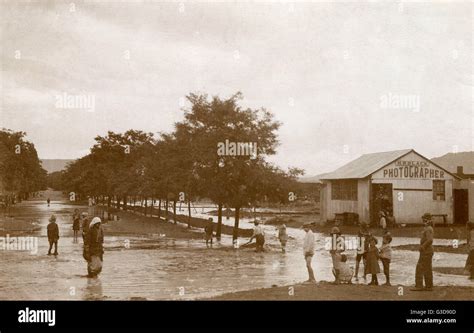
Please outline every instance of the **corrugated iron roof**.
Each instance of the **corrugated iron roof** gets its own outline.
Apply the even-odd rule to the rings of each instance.
[[[329,180],[334,179],[356,179],[365,178],[381,168],[414,150],[412,149],[406,149],[404,150],[400,150],[367,154],[365,154],[330,173],[325,174],[321,179],[325,179]]]

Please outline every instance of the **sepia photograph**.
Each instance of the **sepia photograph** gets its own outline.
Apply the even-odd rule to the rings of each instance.
[[[260,315],[261,304],[314,304],[313,314],[326,304],[354,314],[360,301],[377,314],[393,312],[386,322],[416,330],[437,327],[453,331],[461,322],[474,329],[468,314],[474,300],[474,9],[473,1],[285,1],[147,1],[3,0],[0,5],[0,304],[9,311],[0,326],[13,322],[18,328],[61,327],[72,311],[85,312],[117,305],[126,307],[195,306],[194,311],[211,307],[241,306],[240,316]],[[404,311],[388,310],[388,306],[405,306]]]

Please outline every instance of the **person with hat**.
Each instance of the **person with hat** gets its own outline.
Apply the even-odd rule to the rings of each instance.
[[[358,281],[360,262],[363,261],[364,267],[364,272],[365,274],[366,268],[365,270],[366,262],[366,256],[368,249],[369,241],[371,234],[367,223],[363,222],[360,225],[360,229],[358,233],[358,241],[359,243],[356,256],[355,277],[355,281]],[[364,280],[367,276],[364,274]]]
[[[424,227],[420,240],[419,255],[419,259],[416,267],[415,278],[415,287],[410,290],[414,291],[431,291],[433,288],[433,283],[432,260],[434,252],[433,243],[434,235],[434,231],[432,226],[432,222],[431,215],[427,213],[423,215],[423,219]],[[423,279],[425,284],[425,288],[423,288]]]
[[[284,224],[283,224],[279,227],[278,232],[278,238],[281,244],[283,254],[284,253],[286,252],[286,245],[289,237],[287,233],[286,225]]]
[[[88,247],[88,256],[86,259],[88,263],[88,277],[96,277],[100,273],[102,269],[103,257],[104,252],[103,247],[104,236],[103,231],[101,224],[101,219],[98,217],[94,217],[90,223],[89,227],[89,231],[87,235],[88,241],[84,245],[84,247]]]
[[[465,268],[470,274],[469,279],[473,280],[474,278],[474,222],[470,220],[467,224],[467,241],[468,245],[469,253],[465,266]]]
[[[305,283],[316,283],[316,281],[313,270],[311,264],[312,259],[314,255],[315,243],[315,238],[313,233],[310,227],[312,223],[308,222],[303,223],[303,228],[306,234],[305,235],[303,243],[303,252],[305,260],[309,278]]]
[[[47,233],[49,244],[48,256],[49,255],[51,255],[51,251],[54,244],[54,251],[53,255],[57,256],[58,254],[57,250],[59,235],[59,229],[57,224],[56,223],[56,218],[54,214],[50,217],[49,222],[47,226]]]
[[[371,235],[368,239],[368,243],[369,247],[366,253],[366,262],[364,268],[364,275],[371,274],[371,282],[367,285],[379,285],[378,281],[377,274],[380,273],[380,269],[378,261],[379,257],[379,254],[377,246],[377,238]]]
[[[382,244],[379,250],[379,257],[382,262],[383,267],[383,271],[386,279],[385,285],[387,286],[391,286],[390,281],[390,265],[392,253],[391,245],[390,244],[392,240],[392,237],[389,231],[383,237]]]
[[[263,228],[258,224],[260,224],[258,220],[254,221],[255,228],[254,226],[253,234],[247,243],[251,243],[254,238],[256,239],[256,248],[255,252],[263,252],[264,250],[263,245],[264,247],[265,239]]]

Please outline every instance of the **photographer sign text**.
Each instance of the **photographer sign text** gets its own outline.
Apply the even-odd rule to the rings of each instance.
[[[396,161],[395,166],[383,169],[383,177],[386,178],[409,178],[407,179],[418,178],[425,179],[427,178],[444,179],[445,172],[441,170],[433,168],[428,162],[420,161]]]

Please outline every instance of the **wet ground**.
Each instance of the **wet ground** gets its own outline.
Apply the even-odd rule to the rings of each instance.
[[[0,299],[21,300],[54,300],[99,299],[121,300],[140,299],[188,299],[205,298],[236,291],[294,284],[304,281],[307,277],[301,248],[304,232],[299,229],[288,228],[290,238],[286,254],[281,253],[276,236],[277,232],[274,226],[265,226],[267,248],[265,253],[256,253],[250,248],[232,249],[230,237],[226,236],[212,249],[207,249],[201,239],[174,239],[155,233],[139,237],[115,236],[106,236],[103,272],[97,279],[86,278],[86,264],[82,257],[82,240],[73,244],[71,225],[71,214],[76,207],[61,201],[53,201],[49,208],[43,201],[29,201],[23,203],[17,208],[14,219],[2,218],[2,234],[20,234],[22,230],[15,229],[17,219],[34,221],[33,228],[23,231],[22,236],[39,236],[38,253],[34,254],[24,251],[1,251]],[[418,252],[397,250],[393,254],[391,269],[392,284],[413,285]],[[316,234],[316,254],[312,263],[318,280],[332,281],[331,259],[324,247],[326,243],[326,235]],[[48,218],[52,213],[56,214],[60,228],[59,253],[57,257],[47,255],[46,227]],[[432,266],[439,267],[463,267],[467,255],[447,253],[436,253]],[[451,285],[474,286],[464,275],[446,274],[435,272],[434,277],[436,285]],[[394,238],[393,245],[418,243],[418,238]],[[250,219],[243,219],[240,226],[244,228],[251,228]],[[354,265],[355,251],[348,251],[350,266]],[[439,244],[448,244],[450,240],[435,240]],[[223,221],[227,224],[234,224],[231,218]],[[384,278],[382,273],[378,279],[383,282]],[[205,210],[198,213],[206,217]]]

